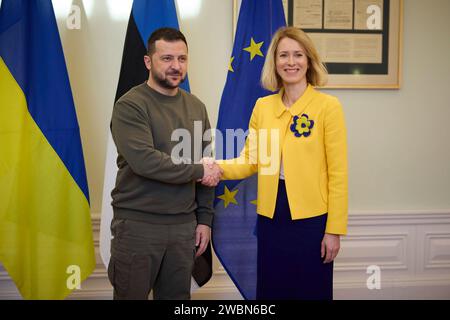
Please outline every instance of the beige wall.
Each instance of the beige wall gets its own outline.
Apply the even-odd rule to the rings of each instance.
[[[450,97],[448,93],[450,86],[450,0],[404,0],[404,27],[403,82],[400,90],[327,90],[341,99],[345,109],[349,136],[350,188],[350,211],[360,211],[450,209]],[[101,204],[108,125],[117,84],[128,14],[119,20],[114,20],[108,12],[107,0],[84,1],[90,12],[89,17],[83,16],[80,30],[67,30],[64,19],[59,17],[58,21],[80,125],[86,161],[93,214],[101,212]],[[221,93],[224,85],[232,44],[232,0],[199,0],[200,10],[196,18],[185,17],[180,11],[180,27],[187,37],[190,49],[190,62],[189,73],[191,89],[207,106],[212,124],[216,123]],[[131,7],[131,1],[121,0],[124,12],[128,13]],[[67,2],[70,6],[71,0],[53,0],[53,2]]]
[[[342,101],[345,107],[349,136],[350,190],[350,210],[405,210],[446,209],[450,208],[450,97],[448,93],[450,86],[450,0],[404,0],[403,71],[403,83],[400,90],[392,90],[371,91],[361,90],[333,91]]]

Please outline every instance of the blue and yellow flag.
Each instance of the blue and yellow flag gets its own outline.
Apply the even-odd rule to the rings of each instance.
[[[248,130],[249,120],[255,103],[258,98],[272,93],[263,89],[260,84],[260,77],[266,54],[272,36],[276,30],[285,25],[284,11],[281,0],[243,0],[240,10],[232,55],[230,59],[228,74],[220,105],[217,128],[225,138],[227,129],[236,129]],[[219,259],[240,292],[245,299],[256,299],[256,277],[257,245],[255,229],[256,223],[256,186],[257,180],[256,175],[248,179],[241,181],[227,181],[216,188],[216,209],[213,228],[213,246]],[[216,153],[217,159],[237,157],[244,146],[238,139],[234,139],[234,151],[231,155],[224,152],[233,147],[226,144],[232,141],[223,138],[223,146],[217,145]]]
[[[95,261],[89,202],[89,196],[79,129],[63,53],[51,0],[3,0],[0,10],[0,205],[0,261],[16,284],[22,296],[27,299],[64,299],[76,285],[77,278],[83,282],[95,268]]]

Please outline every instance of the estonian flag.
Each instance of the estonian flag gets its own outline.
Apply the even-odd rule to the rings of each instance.
[[[89,195],[79,129],[63,53],[51,0],[30,1],[26,0],[3,0],[0,10],[0,202],[0,260],[25,299],[63,299],[77,286],[78,279],[82,281],[90,275],[95,266],[95,260],[89,204]]]

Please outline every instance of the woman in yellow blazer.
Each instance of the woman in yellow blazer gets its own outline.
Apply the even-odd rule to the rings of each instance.
[[[276,31],[268,50],[261,78],[262,86],[278,93],[258,99],[252,113],[249,126],[250,132],[239,158],[217,161],[223,172],[222,180],[244,179],[258,172],[257,223],[258,250],[257,299],[332,299],[333,261],[340,249],[340,236],[347,233],[347,157],[346,132],[342,107],[337,98],[317,91],[314,86],[325,84],[326,71],[310,38],[301,30],[290,26]]]

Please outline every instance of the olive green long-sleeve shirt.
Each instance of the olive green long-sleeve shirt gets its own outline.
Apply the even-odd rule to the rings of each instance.
[[[214,188],[206,187],[195,181],[203,177],[203,165],[194,163],[202,158],[204,148],[211,142],[202,140],[204,132],[210,128],[207,112],[203,103],[193,95],[181,89],[175,96],[167,96],[159,93],[144,83],[133,88],[118,100],[114,107],[111,123],[112,134],[118,153],[117,164],[119,168],[115,187],[112,192],[114,217],[146,221],[163,224],[185,223],[197,219],[197,223],[211,226],[213,215]],[[180,151],[181,142],[187,147]]]

